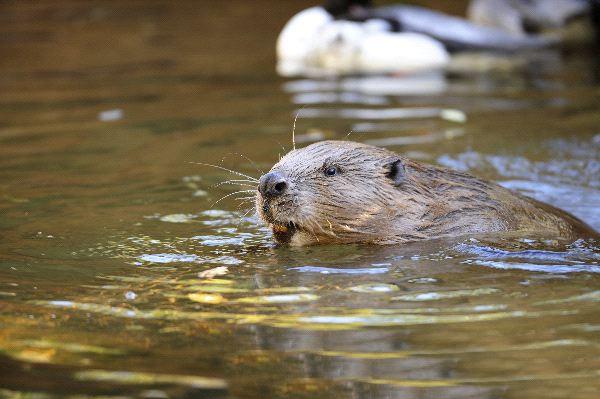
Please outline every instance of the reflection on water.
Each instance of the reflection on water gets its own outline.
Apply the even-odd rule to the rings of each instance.
[[[592,241],[561,242],[550,237],[464,237],[415,243],[401,247],[374,247],[358,245],[289,248],[273,246],[269,231],[254,218],[251,201],[235,199],[234,191],[250,189],[242,177],[198,163],[227,167],[256,178],[290,148],[293,117],[300,110],[296,128],[297,143],[345,137],[386,146],[412,157],[471,172],[570,211],[600,230],[598,81],[594,81],[594,59],[583,50],[573,54],[556,53],[547,68],[413,77],[384,77],[281,81],[275,74],[272,43],[285,20],[306,4],[292,1],[276,7],[269,2],[235,1],[201,8],[194,3],[146,2],[142,4],[109,2],[49,4],[3,3],[1,7],[0,120],[0,397],[52,398],[57,397],[431,398],[596,398],[600,387],[599,334],[600,243]]]
[[[286,82],[282,87],[286,92],[295,93],[292,98],[293,102],[301,104],[337,102],[341,103],[348,102],[362,104],[387,104],[389,100],[386,96],[395,96],[438,95],[447,90],[447,81],[442,72],[415,75],[397,76],[360,76],[350,78],[346,77],[338,79],[299,79]]]

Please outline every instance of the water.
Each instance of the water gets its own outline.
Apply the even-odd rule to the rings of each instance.
[[[343,138],[378,143],[414,158],[471,172],[568,210],[600,230],[600,124],[597,61],[585,50],[545,57],[531,69],[446,79],[442,76],[420,77],[417,83],[403,79],[281,80],[274,75],[273,42],[281,26],[304,2],[216,2],[204,10],[194,3],[149,2],[128,4],[102,1],[91,3],[5,3],[1,6],[0,111],[0,396],[38,398],[70,397],[411,398],[597,398],[600,390],[600,249],[595,241],[564,242],[533,237],[466,237],[415,243],[401,247],[373,247],[357,245],[286,248],[274,247],[269,233],[233,195],[213,204],[237,187],[218,183],[236,176],[197,163],[219,164],[256,177],[290,147],[294,111],[304,106],[296,128],[299,146],[323,138]],[[416,106],[426,111],[402,111]]]

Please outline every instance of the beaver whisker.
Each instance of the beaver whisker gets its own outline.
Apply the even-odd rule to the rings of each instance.
[[[317,225],[319,229],[323,234],[334,237],[338,237],[338,236],[332,229],[328,230],[324,228],[320,225]]]
[[[242,208],[246,209],[244,208],[248,207],[255,208],[253,204],[251,202],[245,201],[246,202],[241,202],[236,206],[236,210],[240,210]]]
[[[213,186],[215,188],[226,184],[231,185],[236,185],[242,187],[252,187],[256,188],[256,185],[254,184],[239,183],[235,182],[228,181],[224,181],[219,183],[218,183]]]
[[[256,183],[252,180],[246,179],[229,179],[222,181],[212,186],[213,187],[217,187],[224,184],[237,184],[237,183],[241,184],[245,184],[252,183],[253,187],[256,187]]]
[[[237,155],[245,159],[250,162],[252,166],[254,166],[257,171],[261,173],[261,175],[265,174],[265,172],[251,159],[245,155],[240,153],[231,153],[229,154]]]
[[[322,233],[327,234],[327,233],[320,224],[316,223],[316,222],[312,220],[309,223],[310,228],[311,226],[311,230],[317,230],[321,232]]]
[[[248,202],[241,202],[236,206],[236,210],[241,212],[243,210],[249,209],[254,207]]]
[[[241,216],[240,216],[239,220],[236,226],[236,229],[238,229],[241,224],[242,223],[244,218],[255,208],[251,207],[246,210],[246,212]]]
[[[241,203],[236,208],[237,211],[241,212],[246,211],[242,216],[240,219],[239,223],[237,225],[238,228],[242,221],[241,219],[245,217],[247,214],[253,210],[257,211],[256,210],[254,206],[248,206],[247,208],[243,208],[241,211],[240,208],[245,204]],[[255,212],[254,216],[258,216],[256,212]]]
[[[330,231],[333,232],[333,227],[331,222],[327,217],[326,220],[328,222],[329,228]]]
[[[230,169],[220,166],[212,164],[197,162],[190,162],[188,163],[194,164],[213,167],[219,169],[230,172],[231,173],[250,179],[254,182],[258,183],[260,181],[259,180],[253,177],[234,170]]]
[[[236,207],[235,209],[239,211],[241,207],[242,207],[247,204],[250,204],[247,202],[240,202]]]
[[[349,228],[345,230],[350,233],[353,233],[366,236],[378,237],[378,234],[374,232],[365,230],[355,229]],[[350,226],[345,226],[348,227]]]
[[[234,198],[234,200],[236,200],[240,202],[240,205],[246,204],[250,204],[254,205],[255,202],[253,197],[241,197],[239,198]]]
[[[234,182],[252,182],[253,184],[254,180],[244,179],[229,179],[225,181]]]
[[[254,190],[240,190],[226,195],[220,198],[215,202],[211,205],[211,208],[224,199],[237,194],[247,192],[254,192]]]
[[[343,232],[364,235],[368,235],[377,236],[377,234],[366,230],[354,228],[351,227],[347,224],[336,223],[336,227],[339,229],[343,230]],[[329,224],[330,230],[328,231],[322,231],[326,234],[331,235],[335,237],[339,237],[339,235],[334,231],[333,226],[330,220],[326,219]]]
[[[274,141],[281,147],[281,148],[283,152],[283,153],[287,153],[288,152],[281,142],[277,140]],[[280,159],[281,159],[281,154],[278,154]]]
[[[313,235],[318,240],[317,236],[314,232],[314,231],[318,231],[324,234],[325,235],[332,235],[336,237],[335,233],[327,231],[319,224],[313,219],[304,218],[301,225],[305,226],[305,231],[307,231]]]
[[[320,242],[319,238],[314,232],[310,231],[308,231],[309,233],[310,234],[315,238],[317,242]]]
[[[295,133],[296,123],[299,116],[303,108],[306,107],[306,104],[302,106],[296,113],[293,124],[292,137],[293,150],[295,150],[296,149],[295,144]]]

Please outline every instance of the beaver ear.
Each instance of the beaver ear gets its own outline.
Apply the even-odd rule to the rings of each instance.
[[[386,177],[390,178],[393,182],[393,184],[397,186],[401,185],[404,181],[406,176],[406,171],[401,159],[397,158],[390,161],[390,162],[385,165],[386,173]]]

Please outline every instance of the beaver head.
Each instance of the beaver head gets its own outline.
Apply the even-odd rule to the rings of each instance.
[[[384,149],[354,142],[340,141],[323,141],[289,152],[260,179],[256,201],[257,214],[272,228],[276,242],[297,245],[336,242],[376,242],[396,229],[393,220],[398,212],[398,189],[407,182],[404,158]]]

